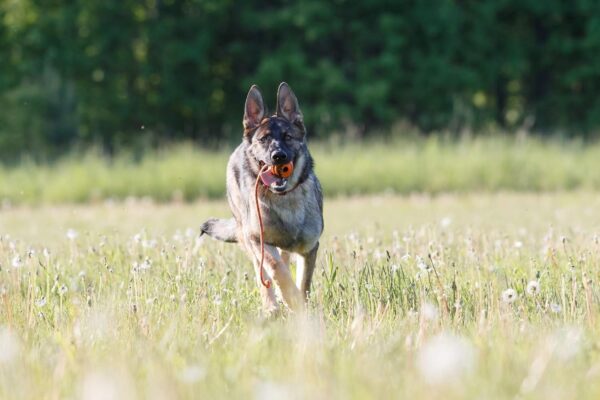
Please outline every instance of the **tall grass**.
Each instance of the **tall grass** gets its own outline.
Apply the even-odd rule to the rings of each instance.
[[[449,140],[435,137],[359,143],[311,143],[310,147],[316,162],[316,168],[326,195],[336,195],[376,193],[386,191],[395,193],[465,191],[547,191],[581,189],[600,189],[600,143],[589,144],[575,141],[542,140],[531,138],[519,139],[497,136],[457,140]],[[230,151],[207,151],[188,144],[181,144],[164,149],[148,151],[139,160],[125,152],[109,158],[94,152],[70,155],[52,163],[42,164],[25,161],[16,166],[0,166],[0,199],[13,203],[37,204],[41,203],[84,202],[110,198],[119,199],[148,196],[158,201],[181,200],[223,197],[225,188],[225,168]]]
[[[266,321],[260,315],[260,299],[250,260],[234,245],[198,239],[196,230],[186,230],[226,206],[223,201],[162,205],[139,203],[23,208],[0,213],[0,398],[12,399],[194,399],[199,398],[356,399],[389,398],[438,399],[598,399],[600,395],[600,260],[598,195],[580,192],[551,194],[487,194],[329,199],[325,208],[326,230],[323,236],[307,316],[286,313]]]

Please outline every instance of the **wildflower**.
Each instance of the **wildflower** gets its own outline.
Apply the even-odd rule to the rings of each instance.
[[[155,248],[157,245],[158,244],[156,239],[152,239],[150,240],[143,240],[142,243],[142,247],[145,248]]]
[[[61,296],[65,295],[68,291],[68,287],[67,286],[63,284],[59,289],[59,295]]]
[[[512,303],[518,299],[518,295],[516,291],[514,289],[510,288],[502,292],[502,301],[505,303],[510,304]]]
[[[551,303],[550,305],[550,309],[553,313],[557,314],[561,313],[562,309],[561,305],[560,305],[556,303]]]
[[[69,228],[66,233],[67,238],[72,241],[76,239],[79,235],[77,231],[75,229]]]
[[[47,302],[45,296],[42,296],[41,298],[35,301],[35,305],[38,307],[42,307],[46,305]]]
[[[571,359],[581,352],[585,341],[585,336],[583,331],[580,327],[570,326],[561,328],[554,332],[553,338],[556,344],[556,353],[555,353],[560,360],[565,361]]]
[[[23,264],[22,259],[20,255],[15,255],[12,259],[12,260],[11,264],[13,268],[18,268],[22,267]]]
[[[424,261],[422,257],[418,256],[417,259],[417,267],[422,271],[428,271],[430,268],[428,264]]]
[[[206,376],[206,369],[200,366],[196,365],[192,365],[185,368],[181,372],[179,376],[180,380],[185,383],[190,384],[194,383],[202,379]]]
[[[146,270],[150,269],[152,265],[152,261],[148,258],[146,257],[144,261],[139,265],[139,268],[142,270]]]
[[[392,273],[396,273],[400,268],[397,264],[392,264],[391,267],[391,271]]]
[[[537,295],[540,291],[540,285],[539,281],[535,280],[532,280],[527,284],[526,291],[528,295],[533,296]]]
[[[463,338],[447,333],[442,333],[427,341],[420,350],[417,356],[417,367],[421,375],[426,382],[431,385],[445,384],[455,382],[474,370],[476,359],[476,352],[470,342]]]
[[[514,247],[518,249],[522,248],[523,246],[523,242],[521,241],[515,241],[514,243]]]
[[[438,310],[435,305],[432,304],[428,302],[425,302],[421,307],[421,314],[425,320],[434,322],[437,320],[438,316]]]
[[[11,362],[16,359],[20,351],[20,343],[18,338],[15,332],[9,328],[5,327],[0,327],[0,364],[7,364]]]
[[[440,224],[442,228],[446,228],[450,226],[452,222],[452,219],[449,217],[444,217],[440,222]]]

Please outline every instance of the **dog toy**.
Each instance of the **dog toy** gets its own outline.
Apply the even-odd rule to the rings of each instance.
[[[270,167],[271,171],[270,172],[274,175],[283,178],[289,178],[292,174],[294,169],[293,162],[289,161],[291,162],[285,164],[279,165],[273,165]]]

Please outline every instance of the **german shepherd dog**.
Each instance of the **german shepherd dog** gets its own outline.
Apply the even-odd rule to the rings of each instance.
[[[255,84],[251,87],[246,98],[243,121],[244,133],[242,142],[231,155],[228,163],[226,183],[228,201],[234,217],[229,219],[210,218],[201,225],[201,235],[205,233],[218,240],[239,243],[253,262],[265,310],[269,315],[279,309],[273,286],[262,285],[260,265],[261,252],[260,241],[260,227],[255,196],[255,185],[259,173],[261,181],[258,193],[258,201],[262,216],[264,229],[264,269],[276,284],[284,301],[289,308],[296,311],[303,309],[310,289],[320,238],[324,225],[322,213],[323,205],[321,186],[313,170],[313,160],[307,147],[305,126],[296,96],[286,83],[282,82],[278,88],[276,114],[267,118],[262,95]],[[268,170],[262,173],[264,166],[281,166],[291,161],[293,165],[292,174],[286,178],[273,174]],[[289,264],[292,254],[296,254],[296,283],[292,280]]]

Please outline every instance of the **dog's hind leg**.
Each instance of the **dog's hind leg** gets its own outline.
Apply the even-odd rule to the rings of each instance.
[[[296,279],[296,284],[298,288],[307,300],[309,292],[316,263],[317,252],[318,250],[319,244],[318,242],[312,250],[305,254],[300,254],[297,260]]]

